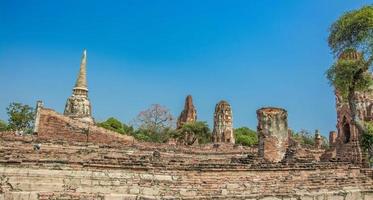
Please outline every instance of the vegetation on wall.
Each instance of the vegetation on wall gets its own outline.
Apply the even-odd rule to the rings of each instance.
[[[352,122],[362,135],[362,142],[372,158],[373,156],[373,141],[367,138],[371,137],[369,124],[366,123],[357,116],[357,110],[354,98],[355,93],[368,90],[372,83],[372,78],[368,72],[372,65],[373,59],[373,6],[366,6],[360,9],[351,11],[341,16],[337,21],[333,23],[330,29],[330,33],[328,39],[329,46],[337,59],[327,72],[327,77],[330,82],[342,96],[343,100],[348,102],[351,114]],[[338,59],[341,55],[356,52],[362,56],[352,59]]]

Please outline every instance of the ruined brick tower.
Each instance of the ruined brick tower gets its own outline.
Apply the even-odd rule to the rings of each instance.
[[[358,130],[355,126],[352,121],[349,105],[347,99],[343,99],[342,95],[337,90],[335,91],[336,97],[337,123],[337,130],[338,134],[335,143],[336,151],[336,155],[337,159],[344,161],[350,161],[356,163],[362,163],[364,159],[363,152],[360,145],[360,134]],[[371,87],[368,91],[355,93],[355,102],[357,111],[357,115],[360,120],[367,121],[372,121],[373,117],[373,90]],[[350,51],[342,54],[338,59],[348,60],[352,60],[361,59],[362,54],[356,51]],[[365,73],[369,73],[368,71]]]
[[[177,129],[180,129],[184,124],[189,122],[193,122],[197,120],[197,113],[195,108],[193,104],[192,96],[190,95],[189,95],[186,97],[184,109],[181,113],[177,121]]]
[[[94,121],[91,115],[91,106],[90,102],[88,98],[88,89],[87,85],[86,72],[87,54],[85,49],[84,49],[81,61],[79,74],[74,88],[73,89],[73,94],[67,100],[64,112],[64,115],[72,118],[91,123],[95,122]]]
[[[266,107],[261,109],[257,110],[257,115],[258,123],[257,130],[259,138],[259,143],[258,152],[259,156],[270,162],[280,162],[284,157],[287,149],[288,141],[288,130],[287,115],[287,111],[281,108]]]
[[[218,143],[222,142],[225,143],[235,143],[235,140],[233,130],[233,125],[232,110],[230,105],[225,101],[221,101],[216,105],[215,109],[214,118],[214,127],[212,135],[212,138],[213,142]]]

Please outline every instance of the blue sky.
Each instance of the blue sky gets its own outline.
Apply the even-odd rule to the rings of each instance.
[[[78,1],[74,0],[56,1],[38,1],[0,0],[0,84],[2,92],[0,99],[0,119],[7,120],[5,107],[13,101],[34,105],[37,100],[43,100],[45,106],[63,112],[66,99],[70,96],[76,77],[83,48],[88,48],[88,81],[94,116],[98,121],[113,116],[127,123],[132,121],[140,111],[144,110],[154,103],[158,103],[169,108],[174,116],[178,116],[183,107],[185,97],[189,94],[193,96],[199,119],[212,123],[215,104],[222,99],[228,100],[233,108],[234,127],[246,126],[255,129],[257,123],[255,111],[262,106],[278,106],[288,110],[289,126],[294,130],[306,129],[311,130],[320,129],[324,135],[335,129],[336,117],[333,91],[326,79],[324,73],[334,60],[327,45],[328,27],[343,13],[373,2],[360,0],[294,0],[280,1],[276,0],[246,1],[193,0],[183,1],[168,0]]]

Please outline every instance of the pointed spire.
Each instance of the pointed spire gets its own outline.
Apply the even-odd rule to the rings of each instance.
[[[188,95],[186,98],[184,109],[186,110],[190,109],[194,109],[194,107],[192,97],[191,95]]]
[[[75,89],[87,90],[88,92],[86,76],[86,72],[87,54],[86,49],[84,49],[81,61],[79,74],[74,88]]]
[[[185,123],[194,122],[197,120],[197,113],[195,108],[193,104],[192,97],[193,96],[189,95],[186,98],[184,108],[184,109],[181,113],[177,121],[177,129],[180,129]]]

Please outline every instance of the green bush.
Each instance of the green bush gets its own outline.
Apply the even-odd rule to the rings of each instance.
[[[372,167],[373,163],[373,123],[371,122],[365,122],[366,132],[362,133],[361,144],[364,149],[368,154],[369,158],[369,162]]]
[[[6,131],[8,128],[8,124],[4,121],[0,120],[0,131]]]
[[[132,135],[133,131],[134,131],[132,126],[129,126],[121,122],[113,117],[111,117],[106,120],[106,121],[99,123],[97,123],[97,126],[122,134]]]
[[[150,130],[140,128],[140,129],[137,130],[133,132],[132,136],[137,140],[147,142],[160,143],[164,143],[168,141],[174,134],[174,130],[170,128],[167,128],[165,129],[161,132],[154,132]]]
[[[207,122],[197,121],[193,122],[186,123],[178,130],[174,133],[173,137],[177,139],[184,144],[189,145],[191,145],[195,143],[195,141],[198,141],[198,144],[203,144],[210,143],[211,141],[211,133],[209,128]]]
[[[238,144],[245,146],[253,146],[258,144],[258,137],[256,132],[247,127],[242,127],[234,130],[235,139],[235,143]]]

